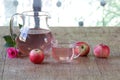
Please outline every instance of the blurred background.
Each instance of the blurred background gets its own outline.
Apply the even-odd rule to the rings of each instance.
[[[101,26],[106,27],[119,27],[120,25],[120,0],[34,0],[36,1],[40,1],[42,2],[41,9],[42,11],[46,11],[50,13],[51,19],[49,21],[49,25],[52,26],[68,26],[85,27],[97,27]],[[9,26],[9,21],[12,15],[16,13],[22,13],[24,11],[28,11],[33,10],[33,0],[0,0],[0,26]],[[17,19],[16,22],[17,24]]]

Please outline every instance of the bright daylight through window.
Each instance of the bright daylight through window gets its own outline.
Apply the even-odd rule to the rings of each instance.
[[[106,27],[113,26],[120,26],[120,5],[119,7],[120,3],[119,0],[41,0],[42,4],[42,11],[46,11],[50,13],[51,17],[51,19],[49,21],[49,25],[52,26],[81,26],[85,27],[100,26]],[[1,22],[0,26],[7,26],[9,25],[9,21],[12,15],[16,13],[20,13],[24,11],[29,11],[33,9],[33,0],[1,0],[0,3],[1,6],[0,11],[0,22]]]

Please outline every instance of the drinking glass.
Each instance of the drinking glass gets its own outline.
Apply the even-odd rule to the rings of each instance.
[[[79,58],[77,57],[81,54],[75,54],[74,49],[75,51],[75,45],[73,41],[67,41],[57,40],[53,40],[52,43],[52,57],[56,60],[54,61],[61,62],[70,62],[76,58]]]

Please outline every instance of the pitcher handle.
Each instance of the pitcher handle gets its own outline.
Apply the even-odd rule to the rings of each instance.
[[[23,22],[23,27],[25,23],[24,16],[25,15],[18,13],[17,13],[13,15],[10,20],[10,34],[13,41],[15,42],[15,38],[13,30],[14,25],[13,27],[14,17],[18,15],[21,17],[21,18]]]

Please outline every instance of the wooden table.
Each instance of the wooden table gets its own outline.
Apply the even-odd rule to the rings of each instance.
[[[2,37],[4,35],[9,34],[9,30],[8,27],[0,27],[0,80],[120,80],[120,35],[120,28],[118,27],[111,27],[107,28],[103,27],[95,27],[89,28],[91,27],[81,28],[74,27],[60,28],[54,28],[52,27],[51,29],[55,37],[60,38],[60,39],[65,38],[74,40],[79,41],[85,41],[90,44],[91,49],[89,54],[88,57],[80,57],[73,62],[68,64],[69,63],[55,63],[53,59],[50,57],[43,62],[43,64],[38,64],[40,65],[34,64],[33,64],[30,62],[28,57],[18,58],[13,59],[9,59],[6,54],[6,48],[3,46],[5,42],[4,41]],[[104,43],[110,46],[111,52],[110,57],[106,59],[102,59],[94,57],[93,52],[93,47],[100,43]]]

